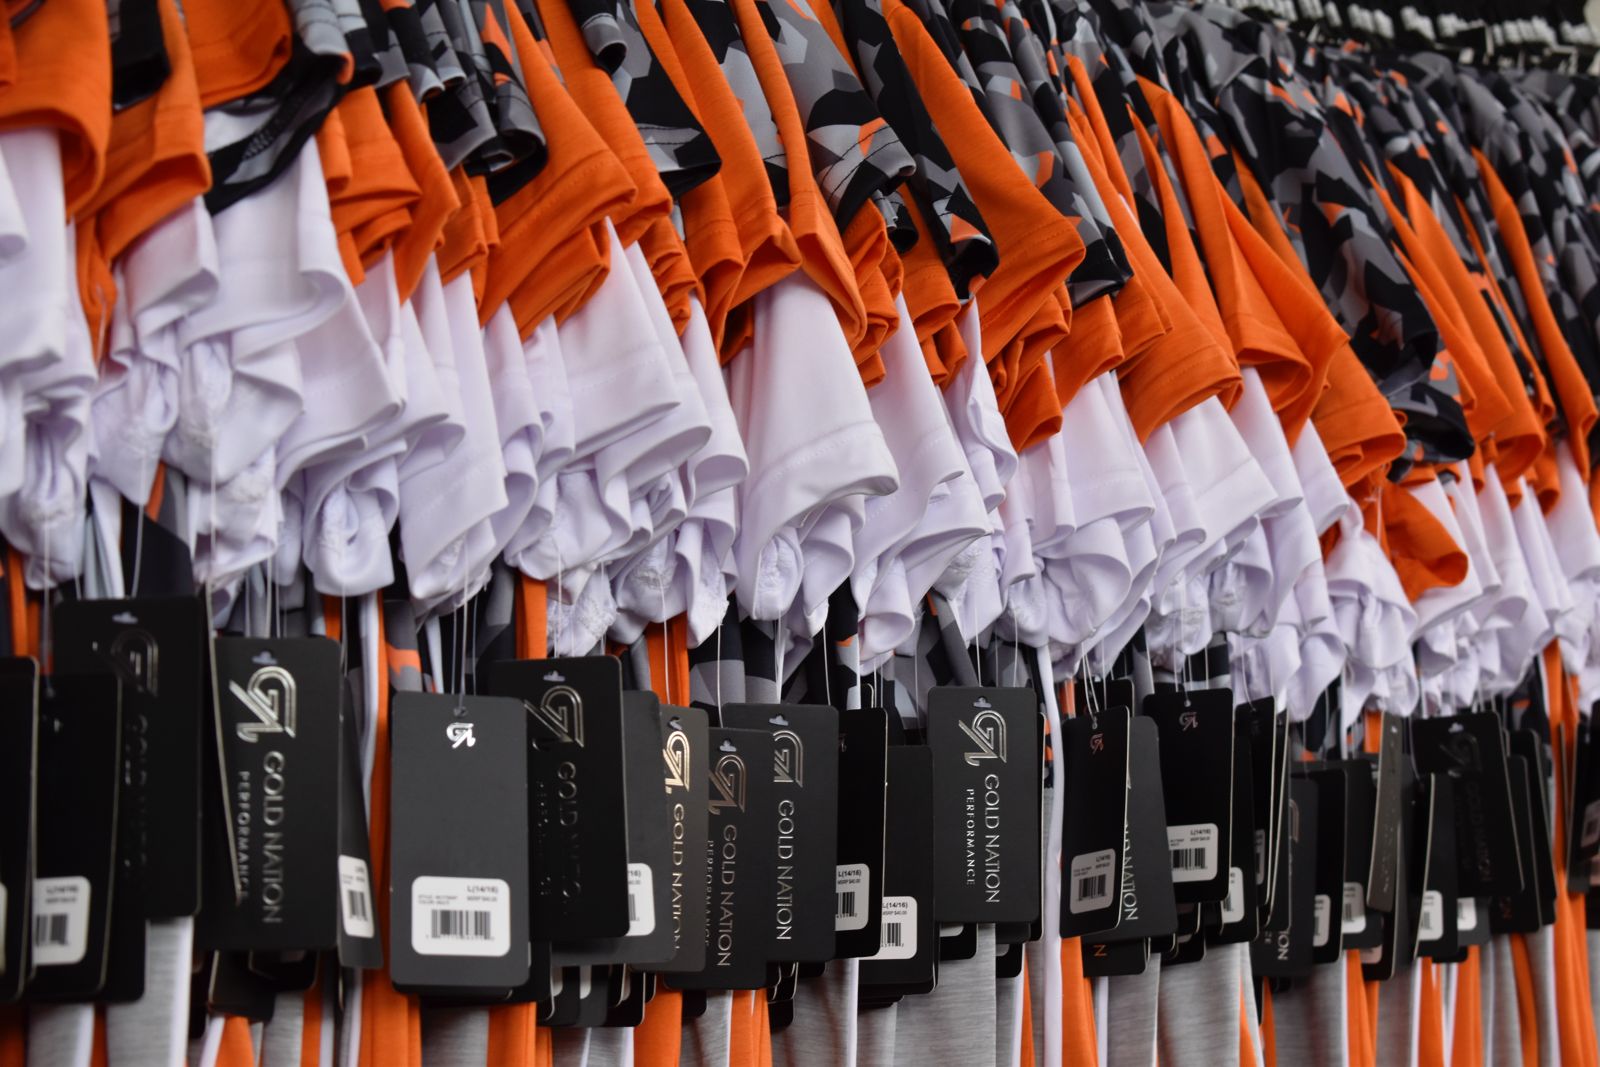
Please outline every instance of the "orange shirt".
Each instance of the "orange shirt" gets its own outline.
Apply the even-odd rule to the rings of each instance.
[[[203,106],[209,107],[239,99],[266,86],[288,61],[293,45],[293,29],[287,5],[280,0],[190,0],[183,5]]]
[[[365,87],[347,94],[334,109],[341,121],[318,131],[319,150],[339,151],[339,137],[348,156],[348,173],[342,162],[335,168],[338,177],[329,183],[330,207],[351,282],[358,283],[364,278],[364,271],[410,224],[413,210],[423,195],[407,164],[407,160],[387,122],[375,88]]]
[[[401,80],[380,91],[390,130],[420,195],[412,207],[410,226],[396,236],[393,247],[397,284],[401,300],[408,299],[421,277],[429,256],[444,248],[446,225],[464,204],[452,176],[446,169],[434,146],[425,116],[406,82]],[[459,274],[466,264],[456,263],[447,281]]]

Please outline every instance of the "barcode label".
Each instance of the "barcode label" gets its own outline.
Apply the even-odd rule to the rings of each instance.
[[[1478,924],[1478,914],[1475,897],[1462,897],[1457,899],[1457,915],[1458,933],[1467,933],[1475,930]]]
[[[1331,934],[1331,926],[1332,904],[1330,897],[1326,894],[1316,894],[1314,898],[1313,925],[1313,946],[1319,948],[1327,945]]]
[[[879,951],[868,959],[882,961],[910,959],[917,954],[917,901],[914,897],[885,895],[882,899],[882,920]]]
[[[1600,800],[1596,800],[1589,803],[1584,810],[1581,840],[1583,847],[1590,847],[1600,840]]]
[[[1367,926],[1364,886],[1360,883],[1346,881],[1343,886],[1342,913],[1342,933],[1347,936],[1363,933]]]
[[[32,958],[37,966],[70,965],[79,963],[86,954],[91,887],[87,878],[80,876],[35,879],[34,884],[32,922],[33,949]]]
[[[655,931],[656,921],[652,868],[646,863],[629,863],[627,867],[629,928],[626,937],[646,937]]]
[[[1443,935],[1443,902],[1442,893],[1437,890],[1426,890],[1423,895],[1422,904],[1418,926],[1419,940],[1424,942],[1438,940]]]
[[[1220,835],[1215,823],[1168,826],[1167,835],[1174,882],[1201,882],[1213,880],[1218,872],[1218,854]]]
[[[1229,867],[1228,893],[1222,904],[1221,915],[1224,924],[1235,924],[1241,922],[1245,917],[1244,890],[1244,872],[1238,867]]]
[[[1074,914],[1103,909],[1112,903],[1111,877],[1116,865],[1116,854],[1114,850],[1107,849],[1080,855],[1073,858],[1069,866],[1069,911]]]
[[[341,896],[343,929],[346,936],[353,938],[372,938],[376,936],[376,928],[374,924],[370,876],[366,862],[356,857],[340,855],[338,861]]]
[[[1265,886],[1266,880],[1267,854],[1266,831],[1258,828],[1254,833],[1255,881],[1258,886]]]
[[[836,865],[836,906],[835,931],[852,931],[866,928],[868,921],[864,900],[868,886],[868,867],[864,864]]]
[[[422,955],[497,957],[506,955],[510,950],[511,901],[509,885],[503,880],[422,876],[413,880],[411,891],[412,921],[412,950]]]

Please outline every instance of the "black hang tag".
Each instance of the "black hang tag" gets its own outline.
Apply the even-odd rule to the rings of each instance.
[[[653,692],[631,691],[623,693],[623,748],[627,817],[629,929],[625,937],[555,943],[551,952],[556,964],[650,963],[670,961],[675,951],[672,926],[668,918],[671,901],[672,804],[658,784],[662,774],[660,704]]]
[[[1590,716],[1580,718],[1571,762],[1573,767],[1569,818],[1566,825],[1572,828],[1568,835],[1567,881],[1569,892],[1586,893],[1590,886],[1595,857],[1600,854],[1600,760],[1596,756],[1596,750],[1600,745],[1600,732],[1592,727],[1594,711]]]
[[[1491,925],[1492,899],[1458,895],[1456,902],[1456,928],[1458,949],[1488,944],[1493,935]]]
[[[1533,831],[1533,870],[1542,925],[1554,925],[1558,889],[1555,879],[1552,809],[1554,788],[1550,752],[1545,742],[1532,728],[1510,731],[1508,738],[1511,752],[1524,758],[1528,771],[1529,807]]]
[[[759,989],[765,986],[770,926],[768,895],[775,869],[776,842],[771,832],[776,804],[769,771],[773,757],[772,737],[764,731],[714,727],[709,730],[710,757],[708,810],[710,815],[707,848],[709,863],[705,967],[698,973],[671,975],[668,983],[678,989]]]
[[[673,936],[673,954],[669,961],[651,966],[657,973],[696,973],[705,966],[709,823],[709,731],[706,712],[697,708],[663,706],[660,716],[661,738],[658,771],[669,806],[671,844],[668,869],[664,877],[669,889],[665,918]]]
[[[1459,917],[1456,886],[1456,856],[1454,800],[1454,782],[1446,775],[1431,775],[1430,782],[1432,793],[1428,862],[1418,924],[1418,953],[1438,961],[1452,960],[1459,954]]]
[[[339,901],[338,955],[341,964],[348,968],[375,969],[382,967],[382,945],[377,923],[376,896],[372,878],[371,848],[363,785],[361,750],[356,718],[355,675],[350,675],[343,689],[340,706],[338,844],[337,870]]]
[[[1191,934],[1180,934],[1175,939],[1174,946],[1163,955],[1163,965],[1174,966],[1198,962],[1205,958],[1207,939],[1197,931]],[[1192,906],[1197,914],[1199,906]]]
[[[1372,850],[1367,885],[1367,908],[1389,913],[1397,908],[1397,864],[1402,848],[1399,838],[1402,810],[1405,805],[1402,786],[1402,768],[1410,763],[1406,758],[1404,720],[1397,715],[1386,712],[1381,717],[1381,737],[1376,778],[1376,801]]]
[[[1034,932],[1036,928],[1035,924],[1023,923],[1002,923],[995,926],[996,945],[1005,945],[1022,944],[1038,939],[1038,935]]]
[[[973,959],[977,953],[977,936],[978,924],[939,924],[939,957],[941,961],[956,962]]]
[[[319,953],[300,951],[289,953],[246,953],[246,965],[251,971],[264,979],[280,992],[304,992],[312,987],[316,981],[321,957]]]
[[[1289,843],[1288,869],[1288,928],[1283,931],[1266,931],[1250,946],[1253,974],[1265,978],[1290,978],[1307,974],[1312,966],[1312,950],[1315,927],[1316,867],[1319,793],[1316,785],[1307,777],[1296,775],[1288,783],[1288,813],[1284,831]]]
[[[1313,911],[1312,960],[1314,964],[1333,964],[1342,957],[1342,917],[1344,889],[1347,879],[1345,868],[1346,854],[1345,830],[1347,815],[1347,775],[1342,768],[1325,766],[1310,771],[1307,776],[1317,789],[1317,820]]]
[[[140,999],[144,992],[147,921],[142,881],[143,869],[141,843],[145,830],[140,817],[143,784],[139,776],[138,740],[125,727],[122,733],[121,785],[117,811],[117,838],[113,893],[108,931],[106,978],[97,1000],[110,1003],[125,1003]],[[126,696],[129,687],[121,684],[119,696]]]
[[[1527,759],[1511,754],[1505,761],[1512,798],[1512,808],[1521,868],[1525,876],[1524,884],[1512,893],[1497,896],[1492,919],[1494,933],[1534,933],[1542,924],[1535,844],[1536,827]]]
[[[824,961],[832,959],[835,945],[836,877],[839,785],[838,711],[827,705],[768,705],[728,704],[721,709],[722,722],[729,727],[764,729],[773,735],[774,755],[771,777],[777,799],[773,833],[776,841],[777,863],[771,899],[772,958],[789,961]]]
[[[1382,929],[1376,922],[1369,923],[1366,902],[1376,806],[1375,762],[1364,757],[1330,762],[1326,766],[1339,769],[1345,774],[1344,881],[1339,909],[1343,944],[1346,949],[1368,949],[1381,945]]]
[[[572,1025],[583,1028],[592,1028],[604,1025],[619,988],[619,973],[621,969],[603,966],[583,966],[578,969],[578,1001],[576,1017]]]
[[[1014,979],[1019,977],[1025,963],[1025,950],[1022,943],[1013,943],[1007,945],[997,953],[996,962],[996,979]]]
[[[54,675],[41,681],[37,749],[35,866],[31,905],[31,962],[33,970],[26,989],[29,999],[70,1000],[92,999],[102,990],[106,980],[117,854],[118,808],[122,760],[119,685],[110,675]]]
[[[128,843],[141,870],[144,908],[150,918],[193,916],[201,904],[201,746],[205,738],[206,625],[200,601],[192,596],[154,599],[66,601],[57,608],[53,623],[55,668],[61,673],[109,673],[122,683],[124,746],[128,756],[125,776],[130,783]]]
[[[528,782],[536,870],[533,938],[568,941],[624,936],[628,930],[627,828],[623,782],[621,668],[616,657],[595,656],[522,661],[502,660],[489,665],[488,689],[492,694],[520,699],[528,709],[530,740]]]
[[[1512,795],[1506,761],[1507,747],[1499,717],[1491,711],[1415,721],[1413,727],[1417,766],[1422,773],[1447,773],[1455,784],[1458,883],[1461,893],[1476,895],[1508,895],[1518,891],[1523,881],[1516,821],[1512,811]]]
[[[865,986],[923,986],[935,982],[939,952],[939,929],[933,906],[935,880],[927,860],[935,845],[935,832],[928,816],[933,794],[933,754],[926,746],[897,744],[888,750],[888,777],[885,868],[880,950],[860,962],[860,982]]]
[[[29,970],[30,923],[34,865],[39,697],[37,662],[30,658],[0,657],[0,1003],[11,1003],[21,996]]]
[[[341,682],[339,646],[327,638],[289,639],[218,638],[213,642],[223,731],[223,769],[229,789],[239,893],[221,865],[207,865],[206,900],[196,931],[197,944],[213,949],[272,951],[336,948],[338,941],[338,795]]]
[[[937,918],[951,922],[1031,922],[1040,915],[1041,885],[1039,778],[1040,768],[1037,698],[1031,689],[987,687],[935,687],[928,696],[928,743],[934,762],[933,818],[935,847],[928,860],[934,866]]]
[[[391,706],[390,931],[388,957],[393,984],[405,990],[510,989],[523,985],[529,977],[529,839],[526,767],[530,715],[519,700],[403,692],[394,694]]]
[[[1066,794],[1062,853],[1063,889],[1060,925],[1061,937],[1109,934],[1120,922],[1121,910],[1117,889],[1121,885],[1124,843],[1127,835],[1130,740],[1130,713],[1126,706],[1090,710],[1080,705],[1079,714],[1063,722],[1060,750]]]
[[[1231,855],[1234,737],[1234,706],[1230,689],[1151,694],[1144,699],[1141,713],[1155,721],[1161,737],[1161,768],[1167,811],[1169,853],[1176,899],[1184,903],[1220,902],[1227,896]]]
[[[1396,941],[1396,967],[1409,965],[1417,958],[1417,937],[1423,904],[1430,850],[1429,834],[1431,829],[1433,795],[1430,785],[1430,777],[1420,777],[1409,757],[1401,766],[1403,806],[1399,839],[1402,858],[1403,877],[1397,888],[1396,910],[1405,914],[1405,937]]]
[[[1218,907],[1218,926],[1211,938],[1218,943],[1249,943],[1260,934],[1262,910],[1260,906],[1261,888],[1258,883],[1256,867],[1265,868],[1265,833],[1261,832],[1262,844],[1256,845],[1255,763],[1247,727],[1242,723],[1236,723],[1234,769],[1233,840],[1236,844],[1229,869],[1228,894]]]
[[[642,1024],[647,1006],[650,980],[643,972],[634,971],[630,968],[623,968],[618,980],[620,992],[616,1001],[607,1011],[603,1026],[632,1028]]]
[[[539,1018],[546,1025],[558,1028],[575,1026],[579,1017],[582,995],[582,968],[576,966],[566,967],[552,966],[550,974],[550,1006],[548,1012],[541,1006]]]
[[[196,999],[196,1007],[218,1014],[243,1016],[253,1022],[269,1022],[273,1017],[278,989],[270,980],[252,971],[248,966],[248,954],[240,952],[210,952],[199,976],[204,984],[204,996]]]
[[[880,947],[880,911],[885,843],[884,826],[888,718],[883,708],[874,707],[842,712],[839,722],[839,782],[835,922],[835,957],[840,958],[874,956]]]
[[[1129,776],[1124,856],[1119,883],[1120,918],[1116,928],[1117,940],[1169,937],[1177,931],[1177,910],[1168,855],[1166,813],[1161,779],[1158,730],[1154,723],[1143,717],[1132,717],[1129,726]]]
[[[1127,941],[1099,942],[1084,941],[1081,946],[1083,975],[1087,978],[1094,978],[1137,975],[1144,972],[1148,964],[1150,952],[1148,940],[1136,939]]]
[[[1232,865],[1244,868],[1256,886],[1256,897],[1262,920],[1266,918],[1270,905],[1271,874],[1275,872],[1272,834],[1278,822],[1275,805],[1280,749],[1277,718],[1272,699],[1244,703],[1236,709],[1236,730],[1249,742],[1252,818],[1251,855],[1243,858],[1235,856]]]

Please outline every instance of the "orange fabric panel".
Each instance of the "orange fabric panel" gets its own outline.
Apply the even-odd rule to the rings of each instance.
[[[0,94],[0,129],[51,127],[59,132],[67,216],[75,218],[94,195],[104,177],[112,126],[110,33],[106,6],[96,0],[54,0],[41,6],[11,31],[16,57],[16,80]],[[281,0],[272,0],[282,13]]]
[[[1420,973],[1420,992],[1418,1014],[1418,1067],[1447,1067],[1444,1048],[1442,990],[1437,968],[1429,958],[1419,958],[1416,963]]]
[[[322,1029],[322,1004],[323,978],[319,975],[317,982],[305,993],[302,1002],[302,1040],[298,1067],[325,1067],[320,1062]]]
[[[1458,966],[1453,1036],[1450,1061],[1451,1067],[1483,1067],[1484,1059],[1482,1032],[1481,951],[1476,945],[1468,949],[1468,958]]]
[[[216,1067],[255,1067],[256,1061],[254,1046],[251,1037],[249,1020],[241,1016],[228,1016],[225,1021],[216,1059]]]
[[[639,246],[649,265],[653,278],[673,321],[675,331],[681,335],[688,323],[691,312],[691,297],[701,296],[700,283],[685,245],[670,217],[655,219],[640,237]]]
[[[801,256],[801,267],[832,301],[845,336],[854,351],[866,338],[869,326],[867,312],[844,241],[813,173],[805,128],[773,40],[753,0],[730,0],[743,40],[779,134],[786,158],[790,195],[784,215]]]
[[[1069,335],[1052,349],[1051,358],[1056,395],[1059,403],[1065,408],[1084,384],[1122,364],[1125,355],[1114,297],[1108,295],[1091,300],[1074,310],[1073,327]]]
[[[1527,1064],[1539,1064],[1539,1050],[1538,1015],[1535,994],[1536,987],[1529,952],[1523,935],[1512,934],[1509,941],[1512,954],[1522,1050],[1522,1063]]]
[[[420,194],[413,207],[409,226],[396,237],[393,250],[397,284],[401,301],[408,299],[420,280],[429,256],[442,249],[446,243],[445,227],[464,205],[452,175],[447,171],[434,146],[427,122],[407,83],[401,80],[382,90],[383,107],[393,136]],[[468,267],[466,261],[457,260],[449,277],[443,277],[443,262],[439,264],[443,282],[451,281]]]
[[[676,991],[658,988],[656,996],[647,1004],[643,1023],[634,1029],[634,1058],[636,1067],[678,1067],[681,1048],[682,1006],[682,994]]]
[[[1265,1067],[1277,1067],[1277,1053],[1275,1043],[1275,1019],[1270,984],[1262,989],[1261,1034]],[[1248,1039],[1248,1033],[1241,1033],[1241,1045]],[[1243,1027],[1243,1013],[1241,1009],[1242,1022]]]
[[[1063,996],[1063,1039],[1062,1062],[1077,1067],[1095,1067],[1099,1064],[1096,1019],[1094,1010],[1092,982],[1083,975],[1081,938],[1062,938],[1061,944]]]
[[[286,63],[292,50],[293,32],[287,5],[278,0],[188,0],[184,4],[185,19],[192,48],[203,107],[210,107],[244,97],[266,86]]]
[[[26,1009],[20,1005],[0,1005],[0,1067],[26,1067]]]
[[[587,232],[608,216],[616,218],[631,210],[640,193],[631,176],[559,81],[543,48],[536,42],[514,4],[505,8],[511,36],[536,115],[547,139],[548,157],[538,176],[494,208],[499,241],[490,250],[486,284],[479,308],[482,322],[509,299],[522,337],[527,337],[543,319],[598,286],[610,264],[607,246],[594,242]]]
[[[330,188],[330,204],[336,231],[353,237],[358,264],[351,281],[356,282],[396,236],[410,225],[412,212],[423,196],[384,112],[375,89],[368,87],[346,94],[335,108],[342,120],[345,147],[349,155],[350,175],[348,182],[342,184],[336,196]]]
[[[1456,543],[1442,523],[1406,490],[1386,481],[1382,490],[1383,529],[1380,535],[1408,597],[1413,601],[1428,589],[1452,586],[1460,583],[1466,575],[1468,562],[1465,550]]]
[[[1034,1067],[1036,1061],[1033,1039],[1033,1018],[1029,974],[1025,966],[1021,974],[1022,1015],[1020,1026],[1021,1039],[1020,1046],[1019,1067]]]
[[[884,376],[884,367],[879,354],[880,347],[897,329],[899,322],[895,301],[883,272],[884,261],[895,254],[890,244],[886,224],[881,213],[870,203],[862,207],[848,225],[842,236],[862,299],[867,327],[862,338],[853,348],[855,361],[864,383],[870,388]]]
[[[1346,488],[1351,489],[1374,474],[1385,470],[1392,461],[1405,453],[1406,439],[1400,421],[1372,380],[1350,346],[1346,343],[1336,351],[1328,367],[1327,389],[1312,412],[1312,420],[1332,462]]]

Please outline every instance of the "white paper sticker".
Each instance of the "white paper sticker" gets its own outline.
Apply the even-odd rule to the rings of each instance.
[[[1376,965],[1382,963],[1384,955],[1384,950],[1382,945],[1374,947],[1360,950],[1360,960],[1363,965]]]
[[[909,959],[916,955],[917,947],[917,900],[912,896],[886,896],[882,897],[880,951],[867,959],[883,961]]]
[[[1243,920],[1245,915],[1244,888],[1244,873],[1239,867],[1229,867],[1228,892],[1222,904],[1221,915],[1224,924],[1235,924]]]
[[[1323,947],[1328,943],[1331,933],[1332,901],[1328,894],[1316,894],[1314,898],[1313,927],[1313,935],[1312,942],[1314,947]]]
[[[633,937],[647,936],[654,931],[656,923],[653,894],[653,874],[649,864],[630,862],[627,866],[629,927],[626,936]]]
[[[866,900],[868,889],[868,867],[864,864],[836,865],[836,908],[835,931],[853,931],[865,928],[868,922]]]
[[[343,928],[345,935],[354,938],[372,938],[376,935],[370,877],[366,862],[356,857],[340,855],[338,861]]]
[[[1581,844],[1585,847],[1593,846],[1600,838],[1600,800],[1591,801],[1585,808],[1582,824]]]
[[[413,951],[421,955],[499,957],[508,954],[511,944],[511,908],[510,887],[504,880],[449,877],[420,876],[413,880],[411,888],[412,923],[411,938]]]
[[[1218,870],[1219,831],[1215,823],[1185,824],[1169,826],[1167,833],[1174,883],[1209,881],[1215,877]]]
[[[1111,903],[1113,895],[1111,883],[1116,859],[1115,850],[1107,849],[1074,857],[1069,865],[1069,909],[1072,914],[1102,909]]]
[[[1478,915],[1475,897],[1460,897],[1457,901],[1457,915],[1458,933],[1467,933],[1476,929],[1478,924]]]
[[[79,876],[34,879],[32,919],[33,933],[32,961],[39,966],[78,964],[86,954],[91,887],[87,878]]]
[[[1345,882],[1343,887],[1342,932],[1345,936],[1363,933],[1366,929],[1367,925],[1363,885],[1356,882]]]
[[[1443,935],[1443,902],[1442,893],[1437,890],[1426,890],[1423,895],[1418,927],[1419,940],[1425,942],[1437,940]]]

